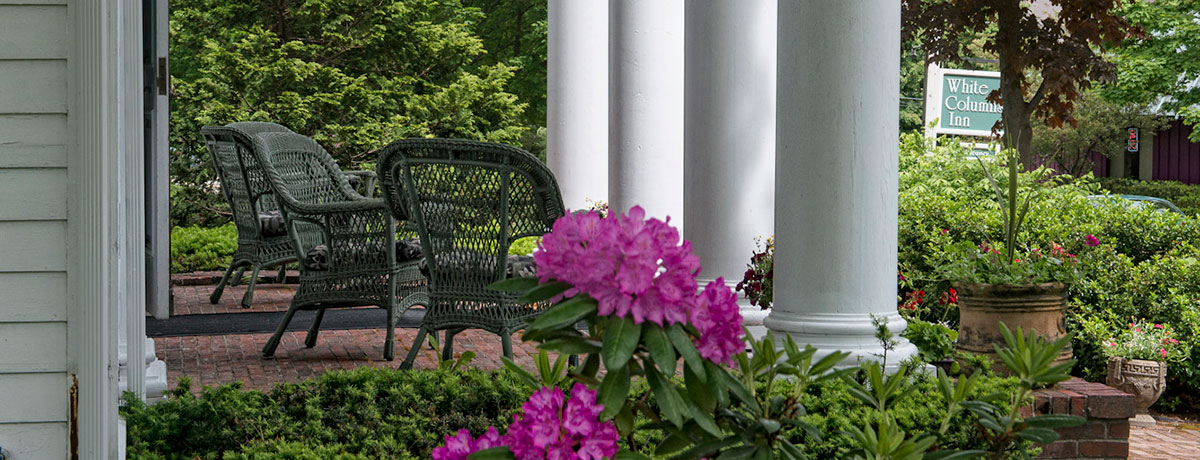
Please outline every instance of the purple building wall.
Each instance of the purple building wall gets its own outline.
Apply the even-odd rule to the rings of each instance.
[[[1192,128],[1184,124],[1180,118],[1172,121],[1167,129],[1155,134],[1153,144],[1153,162],[1152,179],[1157,180],[1174,180],[1189,184],[1200,184],[1200,143],[1191,142],[1188,138],[1192,132]]]

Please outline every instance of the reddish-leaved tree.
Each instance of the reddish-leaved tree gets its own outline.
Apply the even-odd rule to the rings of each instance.
[[[992,91],[987,100],[1002,105],[1002,121],[993,130],[1004,128],[1025,165],[1031,164],[1033,154],[1031,116],[1035,115],[1054,127],[1075,123],[1071,116],[1075,99],[1094,82],[1107,82],[1115,79],[1115,66],[1104,59],[1105,49],[1136,33],[1126,20],[1115,13],[1122,0],[902,0],[904,39],[920,38],[930,61],[945,63],[962,62],[972,57],[966,50],[972,39],[981,39],[985,50],[998,56],[1001,78],[1000,88]]]

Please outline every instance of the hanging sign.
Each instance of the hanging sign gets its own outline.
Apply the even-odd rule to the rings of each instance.
[[[1135,127],[1131,127],[1127,129],[1128,133],[1127,138],[1127,152],[1132,153],[1139,153],[1139,129]]]
[[[996,72],[947,69],[931,64],[928,69],[926,89],[925,122],[927,127],[937,119],[931,130],[927,128],[927,135],[931,137],[941,134],[988,137],[992,136],[992,129],[1001,118],[1002,109],[1000,105],[987,101],[988,95],[1000,86],[1000,73]]]

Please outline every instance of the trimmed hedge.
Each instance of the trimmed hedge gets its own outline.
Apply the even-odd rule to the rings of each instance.
[[[1145,195],[1167,199],[1176,205],[1189,216],[1200,214],[1200,185],[1191,185],[1176,181],[1143,181],[1125,178],[1096,178],[1097,182],[1106,190],[1113,194]]]

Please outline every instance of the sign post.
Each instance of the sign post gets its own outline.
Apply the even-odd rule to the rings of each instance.
[[[1000,73],[996,72],[950,69],[944,69],[935,64],[930,64],[927,72],[925,115],[926,133],[927,137],[935,137],[940,134],[981,137],[991,137],[993,125],[1001,119],[1002,109],[1000,105],[987,101],[987,95],[1000,86]],[[935,119],[937,123],[932,128],[928,127]]]

